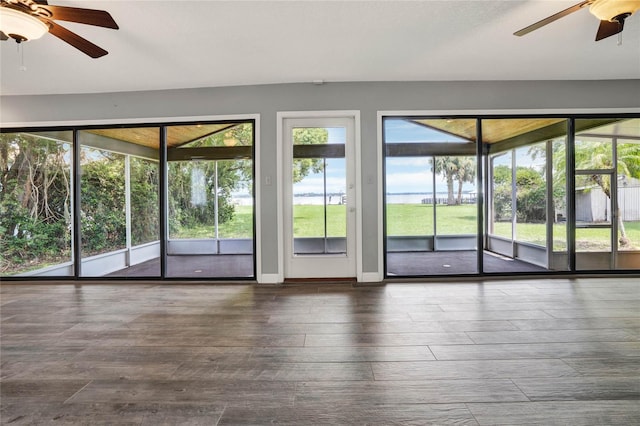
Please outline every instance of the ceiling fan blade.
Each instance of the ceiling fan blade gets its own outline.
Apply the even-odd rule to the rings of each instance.
[[[597,32],[595,42],[619,33],[623,31],[624,25],[624,20],[619,21],[611,21],[601,20],[600,24]]]
[[[575,12],[588,5],[592,3],[595,0],[586,0],[548,17],[539,21],[520,30],[515,32],[514,35],[519,36],[523,36],[546,25],[551,23],[568,15]]]
[[[119,28],[117,24],[109,13],[105,11],[99,10],[60,6],[47,5],[42,7],[48,10],[52,13],[52,17],[50,19],[79,23],[96,26],[115,29]]]
[[[3,41],[8,40],[8,37],[4,32],[0,31],[0,40]]]
[[[36,3],[42,5],[46,5],[48,4],[47,0],[33,0],[35,4]]]
[[[80,36],[53,22],[48,20],[48,23],[50,27],[49,32],[55,36],[80,50],[92,58],[99,58],[109,53],[107,51],[92,43]]]

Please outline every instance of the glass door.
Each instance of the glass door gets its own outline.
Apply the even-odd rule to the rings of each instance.
[[[384,152],[385,236],[385,273],[387,277],[471,274],[478,272],[477,176],[476,147],[474,140],[476,128],[476,119],[441,119],[384,117],[383,122]]]
[[[167,277],[178,278],[251,278],[255,276],[254,269],[253,134],[253,122],[217,122],[171,126],[167,128],[168,226],[167,257]]]
[[[355,214],[356,210],[354,160],[354,122],[349,118],[285,119],[284,124],[284,160],[285,168],[284,172],[285,266],[285,278],[313,278],[356,277],[355,246]]]

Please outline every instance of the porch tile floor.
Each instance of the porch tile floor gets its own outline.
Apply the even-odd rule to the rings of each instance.
[[[388,253],[387,258],[387,268],[389,276],[395,276],[469,274],[477,273],[477,251],[458,251],[454,252],[428,252]],[[253,276],[253,255],[220,255],[216,256],[204,255],[191,256],[187,255],[167,256],[167,276],[177,278],[240,278]],[[507,258],[486,252],[483,257],[485,272],[496,273],[529,272],[536,272],[545,271],[545,268],[521,261]],[[117,278],[134,277],[152,277],[161,275],[159,258],[109,274],[108,276]]]
[[[473,250],[459,251],[418,252],[400,253],[387,253],[387,267],[388,275],[408,276],[421,275],[425,276],[436,275],[467,274],[474,274],[478,273],[477,260],[477,251]],[[546,269],[520,260],[511,259],[484,251],[483,258],[484,272],[497,273],[530,272],[537,272],[546,271]]]
[[[253,255],[179,255],[179,256],[167,256],[167,277],[184,278],[202,278],[204,279],[212,277],[223,278],[240,278],[245,277],[253,279],[254,274]],[[109,274],[108,277],[152,277],[160,275],[160,260],[158,258]]]

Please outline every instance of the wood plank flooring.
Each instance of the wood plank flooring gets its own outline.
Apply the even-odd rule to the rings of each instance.
[[[274,286],[144,282],[74,283],[1,283],[0,424],[236,425],[437,424],[640,425],[640,278],[617,278],[549,279],[427,283],[396,283],[368,286],[314,282]]]

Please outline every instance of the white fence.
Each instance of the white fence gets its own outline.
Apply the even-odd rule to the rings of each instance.
[[[603,222],[611,220],[610,202],[608,198],[600,187],[588,188],[576,190],[576,220],[579,222]],[[640,185],[635,186],[622,186],[618,188],[618,206],[623,221],[640,221]]]

